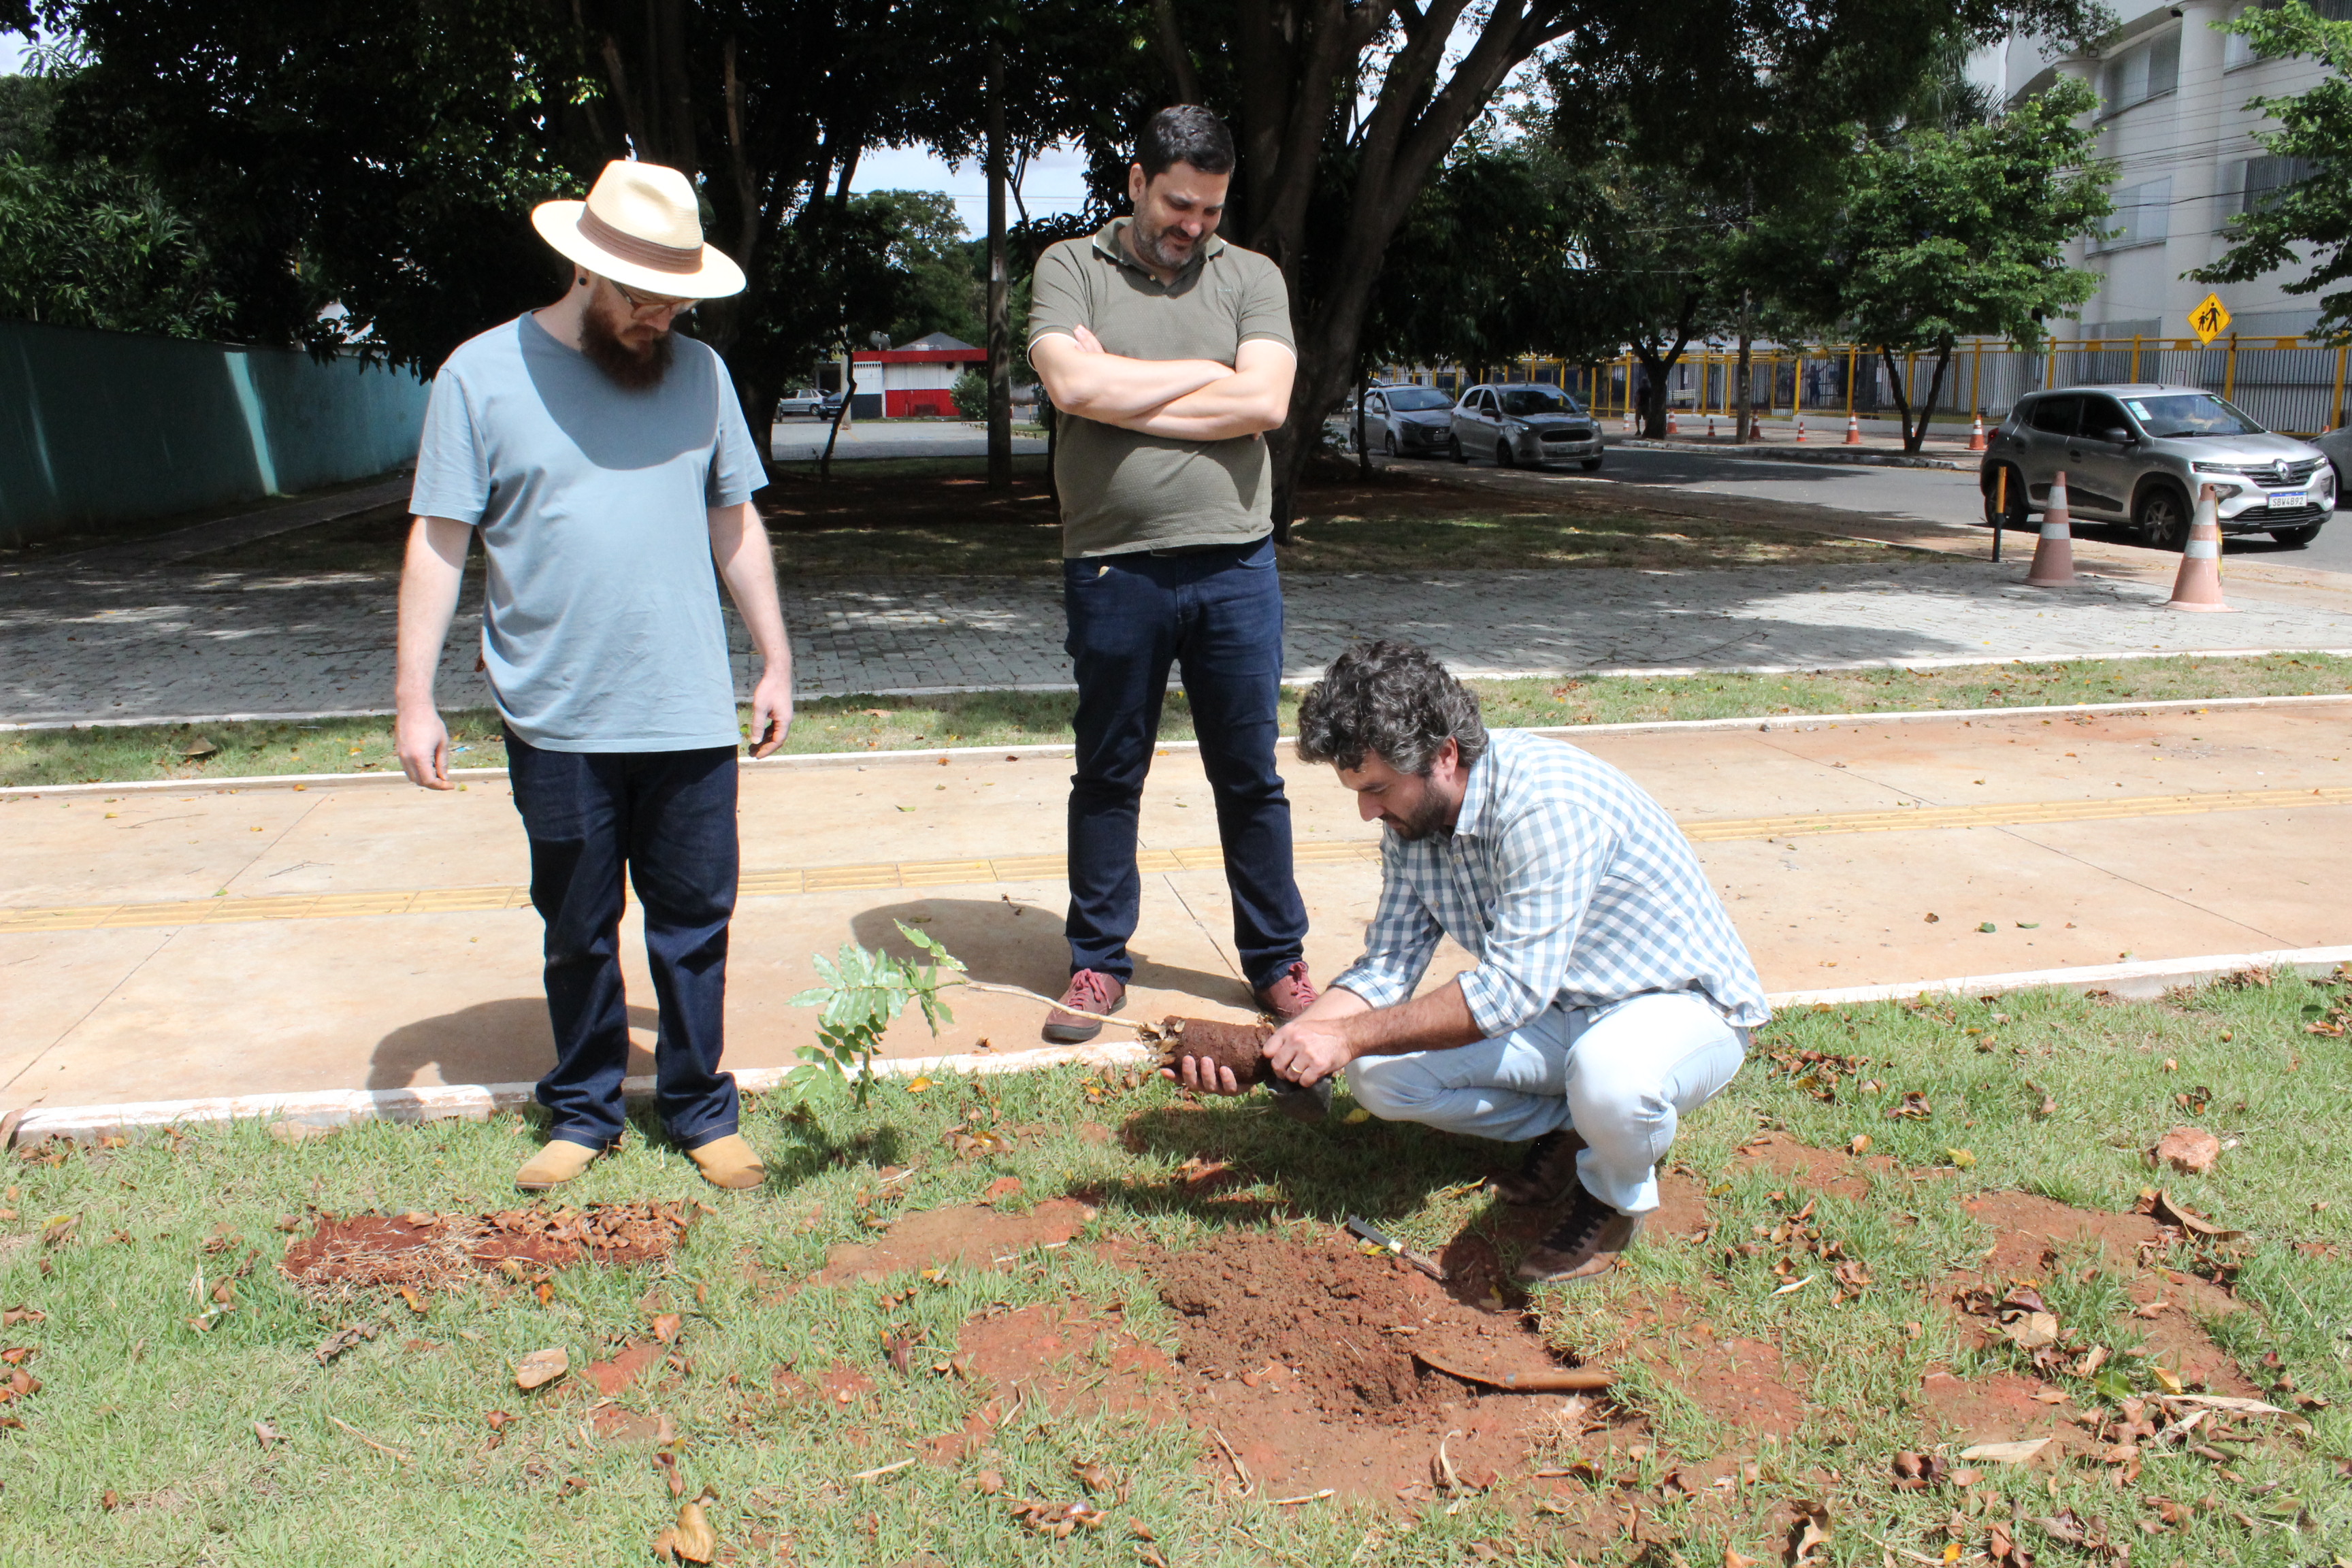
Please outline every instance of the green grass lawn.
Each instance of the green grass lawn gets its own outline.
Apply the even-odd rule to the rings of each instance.
[[[1810,713],[1893,711],[2352,691],[2352,659],[2304,653],[2243,658],[2181,658],[1794,674],[1475,681],[1490,724],[1531,727]],[[0,784],[18,785],[397,770],[389,718],[354,718],[300,724],[274,721],[0,732]],[[1075,698],[1067,693],[985,692],[940,698],[845,697],[802,702],[786,750],[794,754],[1066,742]],[[493,711],[468,710],[447,715],[458,767],[503,767],[502,731]],[[1160,732],[1164,740],[1190,740],[1195,735],[1188,706],[1180,692],[1170,696]],[[1283,722],[1294,724],[1297,689],[1284,694]]]
[[[1589,1479],[1562,1480],[1573,1522],[1534,1510],[1524,1468],[1451,1508],[1441,1501],[1235,1500],[1209,1439],[1181,1420],[1067,1415],[1021,1403],[960,1458],[888,1469],[1002,1393],[934,1371],[1003,1310],[1119,1311],[1132,1334],[1172,1348],[1175,1328],[1132,1250],[1285,1223],[1318,1236],[1354,1212],[1433,1248],[1466,1229],[1496,1237],[1507,1264],[1521,1233],[1469,1184],[1506,1150],[1377,1122],[1288,1123],[1254,1100],[1183,1109],[1171,1088],[1072,1071],[879,1087],[868,1110],[751,1108],[744,1129],[772,1166],[765,1191],[719,1194],[655,1139],[639,1136],[563,1194],[565,1202],[709,1202],[666,1265],[561,1269],[543,1291],[498,1276],[429,1297],[306,1298],[275,1265],[316,1212],[482,1211],[516,1201],[508,1181],[536,1140],[524,1121],[359,1127],[290,1147],[249,1124],[0,1161],[0,1353],[40,1386],[0,1405],[1,1563],[608,1563],[639,1561],[677,1508],[656,1441],[599,1436],[582,1367],[677,1311],[677,1362],[616,1396],[621,1413],[669,1419],[684,1495],[707,1488],[724,1562],[861,1564],[1140,1562],[1138,1523],[1168,1564],[1726,1563],[1727,1552],[1779,1563],[1800,1502],[1827,1509],[1826,1564],[1976,1559],[1999,1525],[2044,1565],[2086,1562],[2035,1521],[2072,1510],[2158,1564],[2326,1564],[2351,1549],[2352,1354],[2352,1045],[2307,1026],[2346,1016],[2347,987],[2286,979],[2130,1004],[2052,993],[1926,1005],[1806,1009],[1776,1019],[1734,1085],[1686,1125],[1671,1162],[1707,1203],[1705,1237],[1661,1237],[1599,1286],[1539,1291],[1529,1306],[1552,1341],[1622,1369],[1602,1430],[1549,1450],[1544,1464],[1591,1460]],[[2091,1448],[2053,1466],[1978,1465],[1976,1480],[1897,1490],[1894,1456],[1927,1444],[1922,1379],[2033,1373],[2024,1351],[1979,1348],[1948,1289],[2000,1238],[1959,1205],[1969,1194],[2017,1190],[2118,1215],[2153,1181],[2138,1152],[2174,1122],[2195,1120],[2231,1142],[2212,1175],[2163,1178],[2171,1196],[2246,1237],[2159,1262],[2233,1279],[2236,1310],[2210,1327],[2240,1368],[2292,1413],[2228,1424],[2261,1440],[2142,1445],[2134,1477]],[[1078,1244],[987,1267],[828,1287],[807,1282],[829,1252],[917,1211],[973,1202],[1002,1176],[1025,1184],[1016,1205],[1079,1191],[1098,1207]],[[2048,1373],[2059,1414],[2117,1413],[2162,1384],[2116,1267],[2067,1254],[2039,1282],[2069,1338],[2109,1352],[2095,1379]],[[1801,1413],[1788,1435],[1763,1440],[1685,1386],[1731,1337],[1773,1348]],[[1759,1131],[1832,1150],[1864,1133],[1892,1160],[1843,1196],[1817,1194],[1739,1152]],[[1780,1294],[1781,1244],[1739,1251],[1811,1198],[1811,1226],[1868,1276],[1842,1303],[1821,1283]],[[1107,1470],[1105,1528],[1049,1542],[1014,1522],[1008,1499],[1076,1500],[1073,1465]],[[1827,1100],[1768,1058],[1806,1049],[1857,1058]],[[569,1352],[572,1375],[534,1394],[516,1389],[511,1363],[552,1346]],[[851,1403],[793,1394],[779,1366],[808,1383],[833,1368],[874,1384]],[[1024,1130],[1007,1150],[957,1156],[942,1134],[982,1123]],[[1229,1161],[1241,1185],[1204,1197],[1182,1181],[1185,1159]],[[1744,1482],[1692,1495],[1676,1478],[1753,1463]],[[313,1349],[358,1321],[380,1332],[324,1365]],[[889,1332],[921,1345],[904,1373],[885,1353]],[[1933,1107],[1925,1120],[1887,1118],[1913,1092]],[[1115,1128],[1151,1127],[1131,1153]]]

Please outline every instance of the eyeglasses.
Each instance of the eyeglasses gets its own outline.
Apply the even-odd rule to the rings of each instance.
[[[612,285],[630,307],[634,315],[644,318],[667,310],[674,320],[691,316],[698,304],[698,300],[640,294],[615,282]]]

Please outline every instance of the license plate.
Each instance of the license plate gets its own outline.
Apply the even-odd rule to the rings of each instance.
[[[2307,489],[2279,489],[2267,492],[2267,504],[2271,510],[2302,509],[2312,504],[2311,494]]]

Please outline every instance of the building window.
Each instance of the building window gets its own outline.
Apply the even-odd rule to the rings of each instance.
[[[2177,31],[2137,47],[2105,63],[2101,85],[2105,114],[2116,114],[2155,97],[2174,91],[2177,85],[2180,38]]]
[[[2114,210],[2108,221],[2113,226],[2107,237],[2099,242],[2095,248],[2103,253],[2164,242],[2168,238],[2170,195],[2169,177],[2115,190],[2112,196]]]
[[[2242,214],[2255,212],[2273,204],[2287,190],[2316,175],[2319,166],[2315,161],[2298,157],[2265,156],[2246,160],[2242,164],[2237,211]]]

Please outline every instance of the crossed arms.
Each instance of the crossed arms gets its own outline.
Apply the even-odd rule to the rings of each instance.
[[[1038,337],[1029,355],[1056,409],[1102,423],[1168,438],[1207,442],[1255,436],[1279,427],[1286,418],[1297,360],[1290,347],[1269,338],[1252,339],[1240,343],[1233,367],[1211,360],[1143,360],[1108,353],[1083,324],[1070,335],[1055,331]]]

